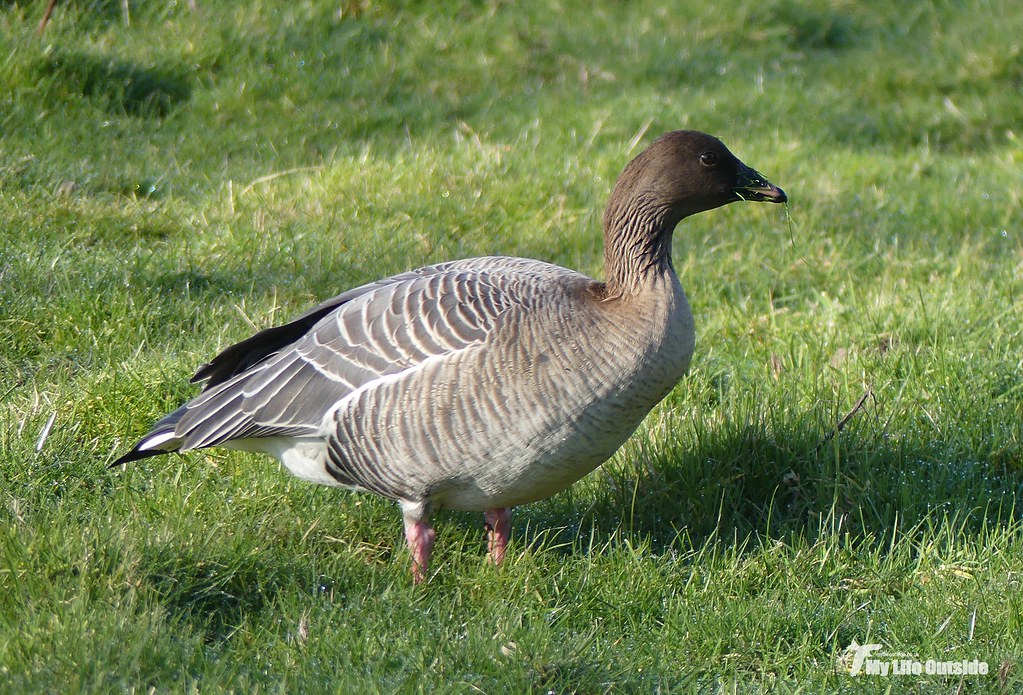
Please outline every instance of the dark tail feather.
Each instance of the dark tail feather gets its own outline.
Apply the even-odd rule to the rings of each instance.
[[[177,423],[186,409],[182,406],[156,423],[153,427],[129,452],[112,462],[109,467],[113,468],[134,461],[150,457],[174,452],[178,450],[183,442],[174,435]]]
[[[134,448],[126,454],[117,459],[110,464],[108,468],[114,468],[123,464],[150,457],[170,453],[174,450],[150,450],[144,451]]]

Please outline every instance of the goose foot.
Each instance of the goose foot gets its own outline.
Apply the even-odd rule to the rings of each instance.
[[[405,519],[405,531],[407,543],[412,555],[412,573],[414,583],[419,584],[425,580],[429,559],[436,536],[436,532],[428,522]]]
[[[510,538],[511,528],[511,509],[506,507],[485,511],[485,526],[487,530],[488,546],[490,557],[494,565],[500,564],[503,560],[506,548]]]

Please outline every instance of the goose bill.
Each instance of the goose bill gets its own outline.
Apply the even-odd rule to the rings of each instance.
[[[760,173],[747,167],[740,171],[737,185],[733,190],[740,199],[745,201],[762,202],[783,203],[787,201],[787,197],[784,191],[771,183]]]

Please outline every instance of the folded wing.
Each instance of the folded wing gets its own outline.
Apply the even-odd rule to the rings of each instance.
[[[284,436],[316,436],[325,415],[339,400],[383,377],[416,368],[429,358],[449,356],[485,341],[511,307],[530,304],[539,297],[537,278],[571,272],[542,262],[516,258],[490,257],[443,264],[405,273],[348,291],[323,303],[288,324],[268,329],[228,348],[197,371],[193,380],[208,380],[201,394],[158,422],[136,447],[114,464],[172,451],[202,448],[243,439]]]

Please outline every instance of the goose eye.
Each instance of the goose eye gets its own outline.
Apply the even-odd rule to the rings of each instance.
[[[708,151],[700,155],[700,159],[701,163],[705,166],[712,166],[716,163],[717,159],[716,153],[712,151]]]

